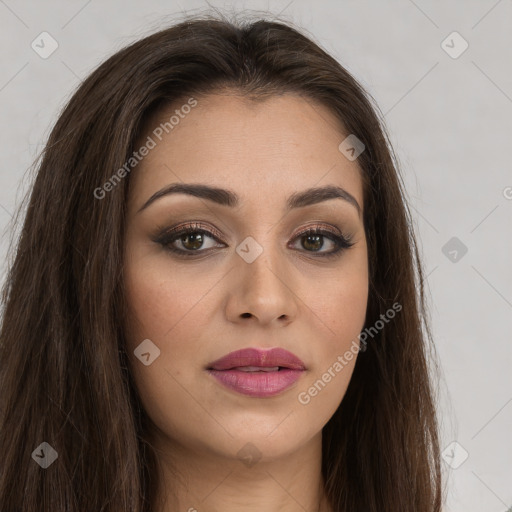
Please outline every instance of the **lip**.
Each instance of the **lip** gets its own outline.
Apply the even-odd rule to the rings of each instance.
[[[303,374],[306,369],[304,362],[287,350],[280,348],[276,348],[265,350],[254,348],[249,348],[232,352],[209,364],[206,369],[215,379],[228,388],[242,394],[254,397],[270,397],[281,393],[292,386]],[[274,368],[280,367],[271,371],[257,370],[255,368]],[[245,366],[246,370],[239,369]]]

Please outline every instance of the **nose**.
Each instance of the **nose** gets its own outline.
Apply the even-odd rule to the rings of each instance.
[[[229,320],[236,323],[252,321],[262,325],[274,325],[284,326],[289,324],[296,318],[299,298],[296,291],[297,286],[291,268],[277,251],[271,252],[264,248],[263,252],[253,261],[249,263],[236,254],[237,261],[231,288],[226,312]]]

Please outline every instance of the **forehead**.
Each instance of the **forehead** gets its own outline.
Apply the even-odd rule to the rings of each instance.
[[[231,93],[194,97],[195,105],[191,108],[183,107],[192,104],[188,97],[176,102],[172,106],[157,112],[146,122],[144,133],[137,143],[136,149],[152,138],[154,145],[131,175],[133,200],[139,204],[157,190],[171,183],[202,183],[234,190],[244,203],[253,199],[280,202],[297,190],[327,185],[341,186],[356,198],[363,208],[362,182],[357,161],[350,161],[337,149],[347,135],[340,122],[329,109],[318,103],[294,94],[277,95],[256,101]]]

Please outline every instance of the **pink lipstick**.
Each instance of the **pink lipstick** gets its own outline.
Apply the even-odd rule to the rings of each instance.
[[[277,395],[292,386],[302,375],[306,368],[304,363],[296,356],[290,352],[281,348],[276,348],[265,350],[254,348],[248,348],[233,352],[209,364],[207,368],[208,373],[225,386],[239,393],[255,397],[269,397]]]

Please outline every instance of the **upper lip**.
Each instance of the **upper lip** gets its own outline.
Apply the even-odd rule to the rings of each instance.
[[[253,348],[247,348],[232,352],[213,362],[208,365],[207,369],[224,370],[240,367],[248,366],[263,367],[273,367],[277,366],[297,370],[305,370],[305,363],[292,353],[282,348],[263,349]]]

